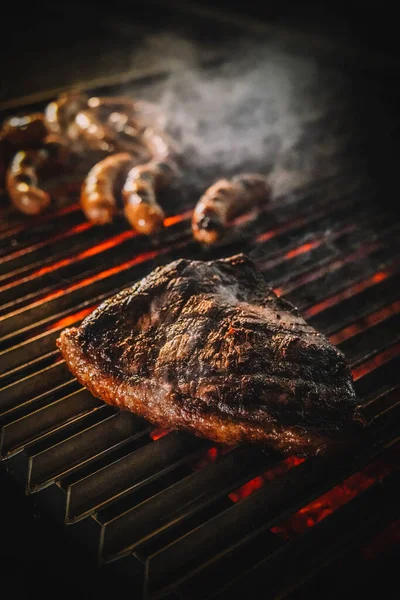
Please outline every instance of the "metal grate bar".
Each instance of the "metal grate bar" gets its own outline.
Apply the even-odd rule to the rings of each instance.
[[[48,390],[71,379],[71,375],[63,360],[56,363],[15,383],[1,389],[0,404],[0,415],[5,411],[17,406],[21,403],[29,399],[44,393]]]
[[[0,456],[7,455],[10,451],[18,449],[22,444],[26,444],[35,438],[53,430],[62,424],[65,425],[82,415],[98,409],[99,407],[103,406],[103,402],[93,397],[90,392],[83,388],[74,392],[51,403],[44,408],[40,408],[22,417],[3,426],[0,439]]]
[[[211,503],[216,497],[225,496],[233,489],[264,468],[271,462],[271,458],[256,449],[238,448],[198,471],[164,491],[110,521],[104,523],[102,537],[101,556],[106,560],[117,555],[125,554],[150,534],[159,531],[168,524],[186,518],[205,503]]]
[[[128,285],[144,273],[143,265],[156,258],[164,263],[173,259],[173,254],[180,245],[176,244],[145,253],[131,259],[109,271],[100,272],[97,277],[91,277],[68,288],[61,288],[56,292],[50,295],[48,299],[44,298],[28,306],[0,318],[0,337],[6,336],[44,319],[49,314],[53,315],[71,308],[75,308],[85,302],[93,303],[99,295],[111,294],[115,290]],[[189,244],[185,247],[189,252],[195,246],[194,242]],[[130,274],[127,279],[127,270]]]
[[[375,311],[383,306],[396,300],[398,295],[400,276],[396,271],[391,277],[391,268],[386,266],[386,271],[388,275],[384,274],[385,279],[380,280],[379,276],[367,280],[368,287],[363,291],[348,298],[322,311],[314,316],[309,317],[307,321],[317,329],[321,328],[325,335],[330,335],[352,323],[356,319]]]
[[[30,467],[27,482],[27,490],[31,492],[48,485],[63,474],[70,472],[90,460],[94,460],[99,454],[129,440],[135,435],[140,434],[148,429],[148,425],[130,413],[122,411],[114,414],[97,424],[45,449],[36,451],[34,446],[30,448]]]
[[[66,507],[66,523],[72,523],[97,511],[116,499],[128,493],[139,484],[143,485],[158,475],[158,473],[187,457],[193,458],[192,453],[209,445],[205,440],[180,432],[172,432],[157,440],[89,475],[71,484],[68,488]]]
[[[335,205],[335,210],[329,213],[329,209],[333,207],[326,201],[326,208],[328,208],[328,214],[337,215],[338,219],[343,209],[339,208],[343,205],[346,206],[346,202],[355,197],[351,193],[349,197],[341,198]],[[315,212],[310,211],[310,207],[307,203],[305,207],[304,207],[306,215],[309,214],[309,219],[305,221],[304,225],[310,224],[319,219],[321,216],[324,217],[324,210],[320,211],[315,214]],[[358,204],[363,205],[365,202],[361,202],[360,198],[356,196],[356,202],[354,206]],[[289,229],[291,229],[290,224],[285,224],[283,233]],[[144,244],[143,240],[139,236],[139,244]],[[299,220],[298,216],[294,221],[294,226]],[[286,211],[283,211],[283,214],[288,211],[286,207]],[[321,227],[324,227],[322,221]],[[300,235],[302,230],[300,228]],[[278,212],[278,216],[279,218],[279,210]],[[274,218],[277,218],[275,215]],[[271,249],[268,250],[271,252]],[[327,218],[326,216],[325,214],[325,218]],[[95,230],[98,228],[94,228]],[[273,242],[274,244],[277,242]],[[268,208],[267,213],[268,215]],[[279,244],[278,249],[279,251]],[[301,223],[301,218],[300,221]]]

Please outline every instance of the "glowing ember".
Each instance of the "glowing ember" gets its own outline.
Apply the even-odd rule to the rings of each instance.
[[[309,242],[304,244],[297,248],[293,249],[289,251],[285,254],[285,259],[289,260],[295,257],[308,252],[317,247],[321,245],[321,240],[314,240],[313,242]]]
[[[218,456],[222,455],[231,450],[228,448],[217,447],[213,446],[206,451],[190,465],[194,471],[199,470],[205,467],[212,462],[216,460]]]
[[[137,234],[134,230],[129,230],[117,235],[112,237],[84,251],[77,256],[77,259],[81,259],[98,254],[123,242],[136,236]]]
[[[150,437],[155,441],[163,437],[169,433],[170,433],[171,430],[170,429],[162,428],[156,428],[158,429],[154,429],[150,434]]]
[[[304,461],[305,459],[293,456],[286,459],[284,461],[248,482],[236,490],[229,494],[229,498],[235,503],[250,495],[255,491],[263,486],[266,481],[271,481]]]
[[[91,307],[83,309],[80,311],[68,316],[58,320],[50,325],[47,329],[49,330],[58,329],[62,329],[72,325],[83,319],[94,310],[95,306],[91,306]]]
[[[257,477],[248,482],[239,488],[235,491],[229,494],[229,498],[234,502],[238,502],[244,498],[250,495],[255,491],[260,488],[264,485],[264,480],[262,476],[257,476]]]
[[[250,222],[257,216],[258,212],[255,210],[256,211],[251,211],[241,215],[237,217],[228,223],[228,227],[236,227],[244,224]]]
[[[286,539],[289,539],[313,526],[331,514],[337,509],[347,503],[361,492],[365,490],[378,481],[381,480],[391,472],[398,459],[398,453],[400,449],[400,444],[391,450],[388,456],[384,459],[377,459],[371,463],[361,471],[351,476],[342,483],[301,509],[289,518],[272,529],[274,533],[278,534]]]
[[[164,218],[164,225],[165,227],[169,227],[175,224],[183,221],[189,219],[192,213],[192,211],[186,211],[186,212],[176,215]]]

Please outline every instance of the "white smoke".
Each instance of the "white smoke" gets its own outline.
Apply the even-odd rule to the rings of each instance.
[[[250,169],[268,174],[276,196],[281,196],[310,181],[334,175],[340,170],[339,156],[341,147],[348,140],[345,118],[345,108],[349,98],[345,82],[334,70],[323,69],[310,58],[297,57],[258,42],[240,42],[225,60],[216,60],[214,65],[203,67],[204,54],[198,45],[175,35],[164,34],[148,38],[144,44],[132,57],[133,64],[158,65],[159,70],[165,69],[171,75],[146,87],[143,96],[158,104],[166,116],[168,128],[179,141],[181,153],[187,169],[187,177],[196,185],[209,185],[218,177],[230,176],[241,171]]]

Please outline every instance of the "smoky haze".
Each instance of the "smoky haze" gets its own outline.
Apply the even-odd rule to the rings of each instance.
[[[341,170],[340,156],[349,140],[347,105],[349,100],[348,83],[332,69],[322,68],[310,57],[293,57],[275,43],[273,48],[265,42],[241,41],[222,58],[220,52],[214,51],[214,61],[204,67],[204,59],[213,58],[213,51],[172,34],[149,37],[132,58],[133,64],[157,65],[171,73],[168,77],[151,84],[142,91],[142,96],[156,102],[166,118],[166,127],[179,142],[180,153],[184,161],[186,173],[192,184],[205,187],[220,177],[231,176],[244,170],[258,171],[269,175],[276,196],[281,196],[304,184],[336,174]],[[135,91],[124,89],[124,91],[135,95]]]

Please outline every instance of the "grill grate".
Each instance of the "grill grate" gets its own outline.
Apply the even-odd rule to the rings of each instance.
[[[153,241],[133,233],[122,220],[111,227],[96,228],[85,222],[76,200],[76,187],[71,186],[72,205],[62,204],[32,222],[19,217],[3,204],[0,233],[0,454],[13,479],[95,557],[100,569],[117,569],[149,598],[229,598],[234,592],[253,593],[263,578],[272,596],[285,597],[349,552],[360,548],[371,536],[398,518],[399,492],[398,454],[400,397],[399,392],[399,226],[386,206],[376,207],[376,195],[367,183],[355,181],[351,169],[301,185],[266,208],[256,222],[250,219],[241,224],[241,237],[232,236],[226,246],[205,253],[191,238],[189,222],[194,198],[165,198],[165,205],[170,207],[165,230]],[[339,451],[336,456],[284,461],[280,456],[245,447],[226,450],[184,433],[160,431],[132,414],[118,411],[96,399],[72,377],[54,344],[62,328],[79,322],[104,299],[148,273],[153,268],[183,255],[188,258],[216,258],[249,249],[274,289],[297,306],[309,322],[343,350],[353,370],[356,390],[374,422],[370,440],[350,455]],[[382,468],[368,486],[312,527],[285,541],[275,528],[339,484],[377,462]],[[282,577],[282,565],[292,565]]]

